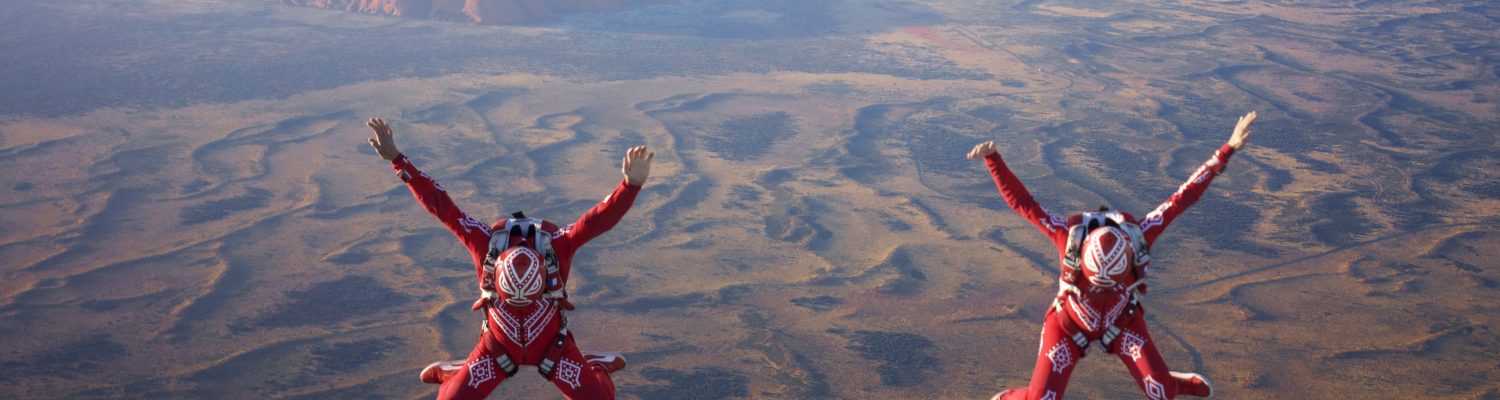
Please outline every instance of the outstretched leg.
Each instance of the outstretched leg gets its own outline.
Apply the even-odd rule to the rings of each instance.
[[[612,362],[592,362],[580,352],[573,337],[569,337],[565,343],[562,355],[550,379],[568,400],[614,400],[616,394],[615,387],[609,374],[609,367]],[[618,358],[618,368],[624,368],[623,358]]]
[[[498,387],[502,381],[508,377],[497,358],[504,353],[496,339],[486,333],[481,335],[479,342],[464,363],[454,372],[448,374],[442,379],[437,399],[482,400]]]
[[[1067,317],[1050,308],[1045,316],[1037,360],[1029,386],[1025,388],[1015,388],[996,395],[994,399],[1005,400],[1057,400],[1063,397],[1069,379],[1077,361],[1084,357],[1083,349],[1071,341],[1063,330],[1061,318]]]
[[[1143,313],[1139,314],[1124,327],[1111,347],[1124,363],[1148,399],[1155,400],[1175,399],[1179,394],[1203,397],[1211,396],[1211,388],[1207,380],[1200,375],[1172,372],[1168,369],[1148,331]]]

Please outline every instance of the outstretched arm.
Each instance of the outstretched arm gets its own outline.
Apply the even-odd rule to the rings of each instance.
[[[613,192],[597,205],[583,214],[565,233],[571,246],[567,251],[571,251],[614,227],[629,210],[641,188],[649,176],[650,164],[654,157],[654,152],[649,152],[645,145],[628,149],[622,161],[621,171],[624,179]]]
[[[991,141],[978,144],[966,156],[971,159],[983,158],[1001,195],[1010,207],[1038,227],[1059,247],[1066,242],[1067,234],[1067,225],[1064,219],[1054,215],[1038,204],[1022,183],[1010,170],[996,150],[994,143]]]
[[[1207,161],[1190,176],[1187,182],[1183,183],[1173,195],[1141,220],[1140,226],[1148,244],[1152,244],[1168,225],[1203,196],[1212,180],[1223,171],[1232,154],[1241,148],[1252,133],[1250,125],[1258,115],[1254,111],[1240,117],[1228,142],[1217,150],[1212,158]]]
[[[367,123],[375,135],[366,140],[383,159],[391,161],[398,177],[405,183],[422,206],[433,215],[458,237],[469,250],[487,248],[490,233],[487,225],[471,217],[458,208],[442,187],[429,176],[417,169],[411,161],[398,150],[393,139],[394,132],[386,122],[379,118],[372,118]]]

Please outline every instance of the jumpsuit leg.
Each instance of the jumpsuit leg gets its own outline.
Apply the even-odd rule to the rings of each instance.
[[[1083,349],[1077,346],[1064,332],[1060,318],[1067,318],[1050,307],[1044,319],[1038,356],[1029,386],[1025,388],[1016,388],[1007,393],[1001,400],[1057,400],[1062,399],[1071,374],[1078,361],[1084,357]]]
[[[551,379],[553,383],[568,400],[614,400],[616,395],[615,387],[610,376],[604,367],[587,363],[571,335],[565,342],[563,352],[554,371]]]
[[[437,398],[441,400],[482,400],[498,387],[507,376],[501,368],[495,358],[503,354],[500,343],[489,334],[481,334],[481,338],[465,362],[465,367],[460,369],[457,374],[444,380],[439,389]]]
[[[1149,400],[1163,400],[1174,399],[1178,394],[1178,381],[1171,376],[1168,367],[1162,358],[1148,331],[1144,313],[1135,316],[1122,330],[1114,345],[1116,354],[1124,363],[1138,385]]]

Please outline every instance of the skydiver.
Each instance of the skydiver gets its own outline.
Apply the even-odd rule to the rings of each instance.
[[[366,122],[375,135],[367,140],[381,158],[391,161],[398,177],[406,184],[420,204],[455,234],[472,256],[481,295],[471,308],[486,315],[480,338],[466,360],[433,362],[419,374],[423,383],[440,384],[438,399],[483,399],[522,366],[534,366],[570,400],[615,399],[615,389],[610,374],[626,367],[625,359],[617,353],[587,353],[579,351],[562,311],[573,309],[565,290],[575,252],[584,244],[615,226],[627,213],[647,178],[654,155],[645,145],[628,149],[622,161],[623,179],[609,196],[584,214],[572,225],[558,226],[550,221],[518,214],[486,225],[458,208],[444,189],[396,148],[391,127],[379,117]]]
[[[1240,149],[1251,135],[1250,125],[1256,117],[1255,111],[1240,117],[1229,140],[1166,201],[1139,220],[1130,214],[1103,208],[1096,212],[1077,213],[1065,218],[1050,212],[1038,204],[996,151],[993,141],[978,144],[966,156],[971,159],[983,158],[1006,204],[1042,230],[1058,249],[1062,264],[1058,291],[1044,317],[1039,351],[1029,386],[999,392],[991,400],[1061,400],[1075,365],[1091,344],[1098,343],[1104,351],[1117,355],[1125,364],[1140,388],[1151,400],[1171,399],[1179,395],[1210,397],[1213,391],[1208,379],[1199,374],[1169,371],[1148,331],[1140,298],[1145,292],[1145,276],[1150,262],[1149,249],[1168,225],[1201,197],[1213,179],[1222,172],[1231,155]]]

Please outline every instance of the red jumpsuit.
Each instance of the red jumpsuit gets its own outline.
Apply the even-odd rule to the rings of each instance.
[[[553,342],[563,322],[562,307],[559,301],[543,298],[521,308],[496,300],[485,308],[487,328],[457,375],[443,380],[438,395],[439,399],[484,399],[507,377],[496,358],[507,354],[516,365],[538,365]],[[478,221],[458,208],[443,188],[429,176],[419,171],[403,154],[392,161],[398,176],[405,182],[421,205],[455,234],[470,253],[482,288],[485,278],[483,262],[489,248],[492,226]],[[622,180],[613,193],[583,215],[572,225],[553,232],[551,244],[556,252],[561,284],[565,287],[571,268],[571,260],[579,247],[615,226],[631,207],[640,189]],[[600,366],[587,364],[570,334],[550,380],[569,399],[614,399],[615,389],[607,370]]]
[[[1109,289],[1092,288],[1088,279],[1073,279],[1079,293],[1060,290],[1057,300],[1044,316],[1039,352],[1029,387],[1013,389],[1001,398],[1008,400],[1062,400],[1070,376],[1077,361],[1085,356],[1084,349],[1072,337],[1080,333],[1090,342],[1098,342],[1109,325],[1121,330],[1105,350],[1121,358],[1146,396],[1152,400],[1174,398],[1185,385],[1204,385],[1179,377],[1174,377],[1161,357],[1149,333],[1142,310],[1129,304],[1130,293],[1124,292],[1124,284]],[[986,157],[986,163],[1001,194],[1008,205],[1043,231],[1056,246],[1061,257],[1065,257],[1070,225],[1068,219],[1051,213],[1039,205],[997,153]],[[1167,200],[1139,221],[1125,213],[1125,218],[1139,226],[1148,246],[1153,243],[1170,223],[1201,197],[1214,177],[1222,171],[1233,151],[1232,147],[1224,145]],[[1072,272],[1064,265],[1061,280]]]

